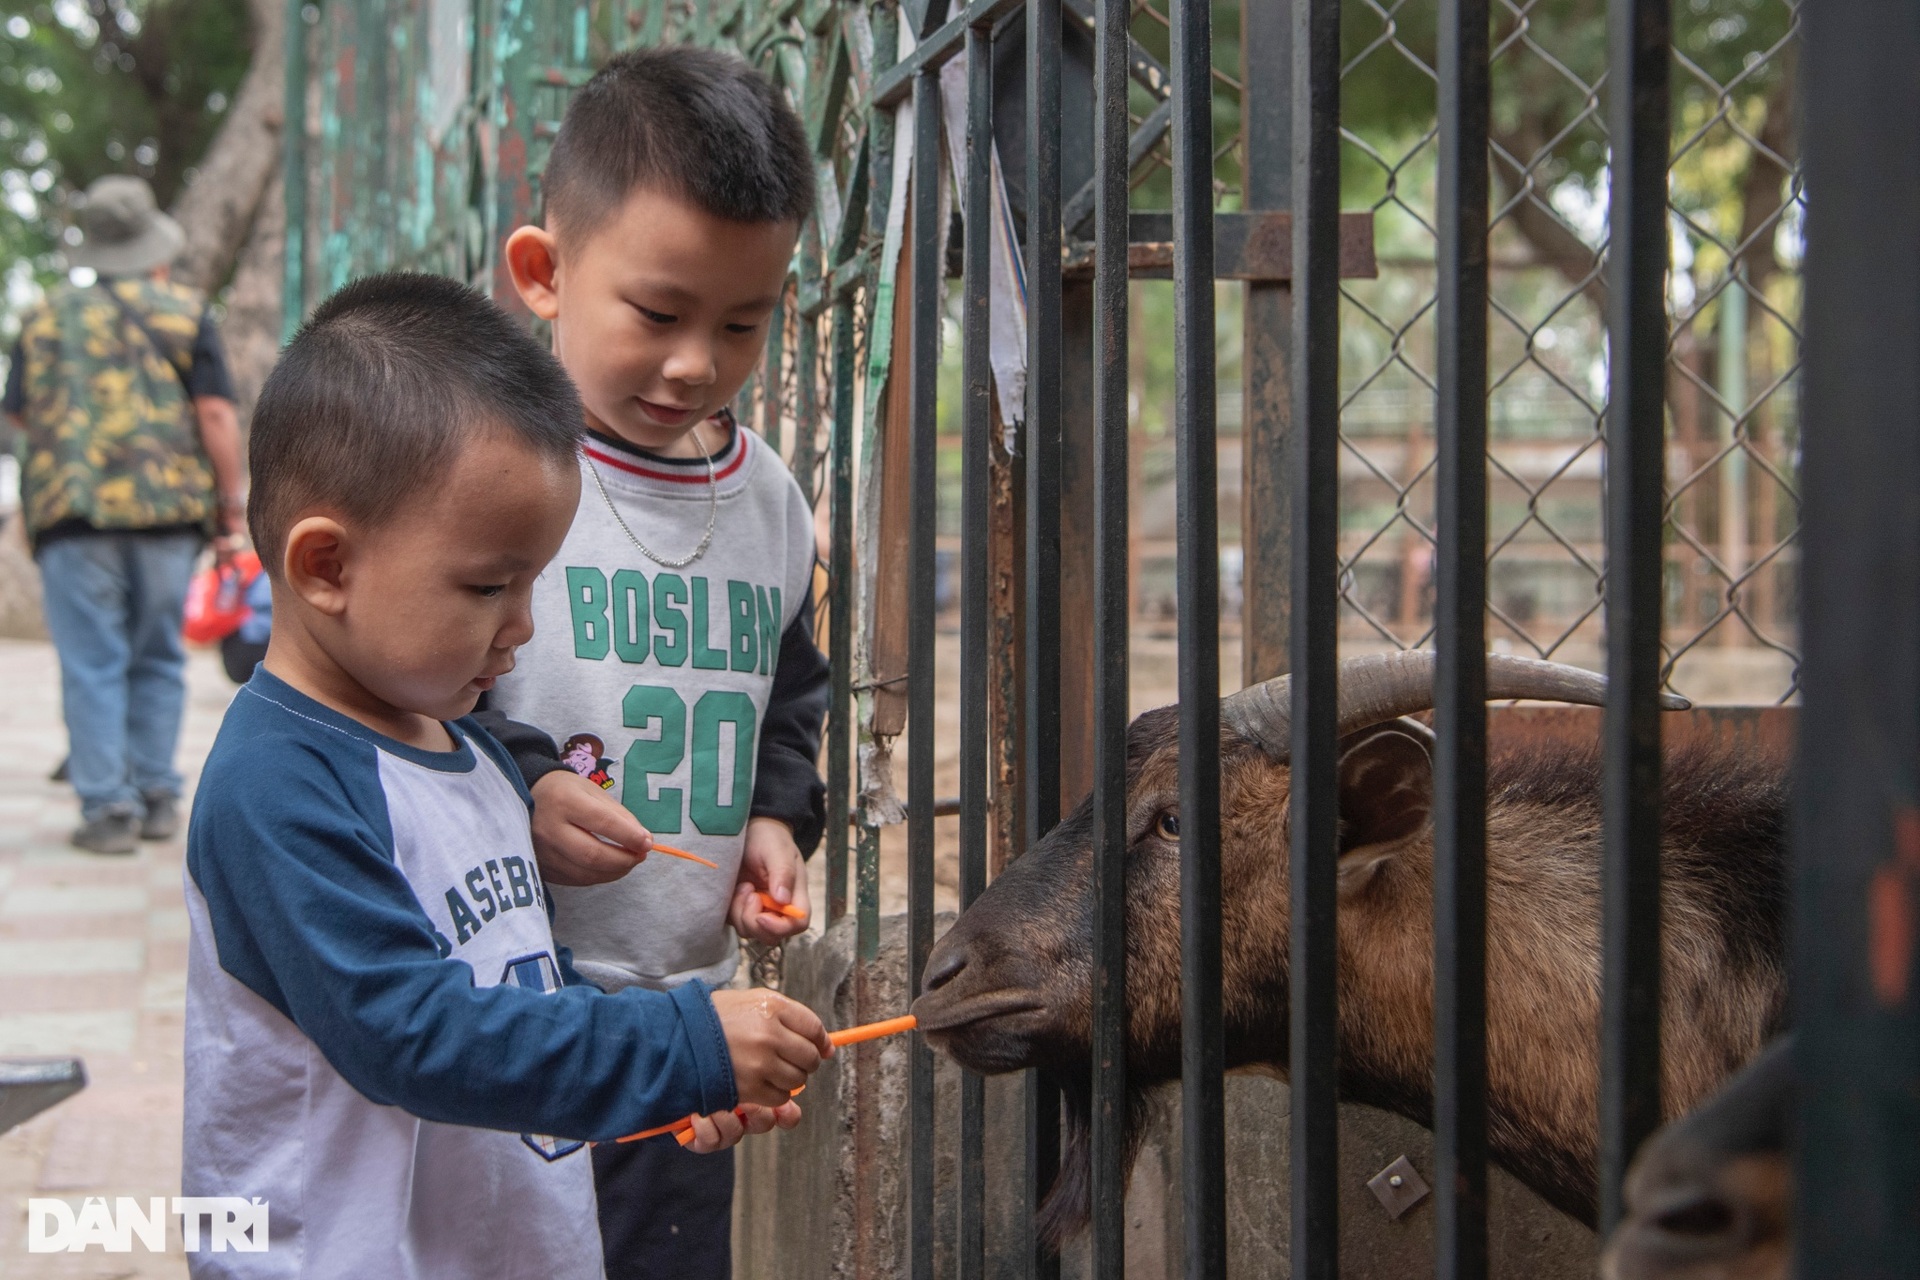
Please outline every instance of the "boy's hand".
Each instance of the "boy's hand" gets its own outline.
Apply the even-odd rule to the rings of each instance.
[[[820,1019],[805,1005],[766,989],[716,991],[710,996],[723,1028],[740,1103],[776,1109],[789,1104],[793,1094],[834,1050]]]
[[[732,1111],[716,1113],[712,1116],[693,1117],[690,1139],[683,1145],[697,1154],[708,1154],[731,1147],[747,1135],[765,1133],[775,1127],[791,1129],[797,1126],[801,1117],[801,1108],[797,1103],[789,1101],[775,1108],[747,1105]]]
[[[808,929],[810,922],[810,903],[802,857],[787,823],[771,817],[755,817],[748,821],[739,875],[728,910],[728,922],[741,936],[771,946]],[[796,918],[766,908],[757,895],[764,892],[780,903],[792,904],[801,914]]]
[[[546,883],[564,886],[584,886],[617,881],[645,859],[652,846],[651,833],[608,792],[569,769],[555,769],[540,777],[531,789],[535,802],[532,817],[532,838],[541,876]]]

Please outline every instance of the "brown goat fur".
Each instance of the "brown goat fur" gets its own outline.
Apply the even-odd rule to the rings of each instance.
[[[1490,1145],[1494,1159],[1567,1213],[1594,1222],[1600,981],[1600,766],[1594,750],[1543,744],[1501,752],[1488,762],[1488,1010]],[[1692,1106],[1754,1054],[1785,1016],[1785,780],[1779,764],[1706,745],[1670,754],[1663,790],[1665,1109],[1672,1116]],[[935,1042],[967,1066],[988,1072],[1038,1066],[1059,1082],[1068,1101],[1068,1140],[1043,1223],[1057,1240],[1085,1224],[1088,1206],[1086,1137],[1091,1019],[1091,810],[1086,804],[1008,868],[935,948],[917,1012]],[[1342,1095],[1430,1123],[1432,1053],[1432,838],[1426,730],[1397,720],[1342,741],[1342,877],[1339,940]],[[1223,1009],[1228,1067],[1285,1072],[1288,1058],[1289,768],[1228,731],[1222,731]],[[1141,715],[1129,729],[1127,969],[1129,1116],[1138,1126],[1148,1089],[1180,1074],[1179,843],[1161,824],[1178,806],[1177,709],[1164,708]]]

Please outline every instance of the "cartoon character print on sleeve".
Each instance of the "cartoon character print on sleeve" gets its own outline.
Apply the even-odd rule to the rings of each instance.
[[[616,785],[608,769],[615,761],[602,755],[605,748],[602,739],[590,733],[580,733],[568,738],[562,750],[562,762],[574,771],[604,789],[611,789]]]

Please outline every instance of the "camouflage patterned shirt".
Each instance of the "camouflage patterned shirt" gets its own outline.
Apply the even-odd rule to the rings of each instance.
[[[230,381],[200,294],[186,287],[152,279],[118,279],[84,287],[59,287],[25,317],[10,373],[6,408],[24,420],[25,438],[21,456],[22,505],[30,538],[76,529],[123,530],[199,527],[212,534],[217,511],[212,472],[199,438],[197,421],[182,375],[197,395],[232,395]],[[143,319],[160,349],[134,326],[105,292],[110,286]]]

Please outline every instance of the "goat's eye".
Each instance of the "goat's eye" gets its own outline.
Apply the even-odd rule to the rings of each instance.
[[[1180,833],[1178,813],[1168,811],[1161,814],[1155,822],[1155,831],[1161,838],[1171,841],[1178,841]]]

